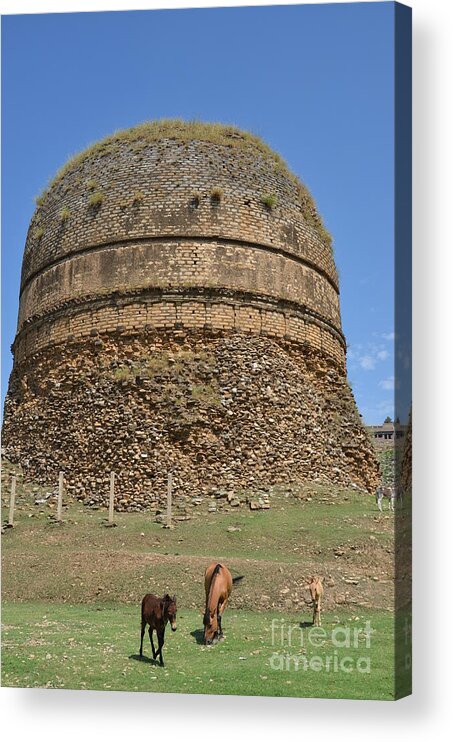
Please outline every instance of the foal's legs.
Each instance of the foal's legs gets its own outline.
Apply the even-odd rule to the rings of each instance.
[[[153,635],[153,630],[150,626],[149,631],[149,636],[152,650],[153,658],[154,659],[156,658],[156,654],[155,647],[153,642],[153,638],[152,633]]]
[[[146,622],[142,620],[141,627],[141,633],[140,652],[140,656],[143,656],[143,640],[146,626]]]
[[[313,625],[321,626],[321,604],[319,599],[318,599],[314,601],[313,606]]]
[[[162,648],[164,644],[164,640],[165,628],[164,628],[157,631],[158,641],[158,649],[156,655],[160,655],[160,663],[163,668],[164,664],[162,653]]]

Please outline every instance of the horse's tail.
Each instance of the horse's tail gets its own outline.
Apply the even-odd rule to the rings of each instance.
[[[240,576],[237,576],[232,579],[233,585],[235,585],[239,583],[244,579],[244,575]]]

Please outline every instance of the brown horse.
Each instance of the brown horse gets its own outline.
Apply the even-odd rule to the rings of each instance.
[[[212,645],[218,640],[222,640],[224,636],[221,623],[222,616],[227,604],[233,585],[243,579],[243,576],[238,576],[233,579],[230,572],[226,566],[222,564],[214,562],[207,567],[205,574],[206,605],[203,622],[204,626],[204,639],[206,645]]]
[[[143,641],[146,625],[149,624],[149,635],[154,661],[159,654],[160,660],[160,665],[164,666],[162,652],[162,648],[164,643],[165,627],[169,620],[172,631],[176,631],[176,615],[177,611],[176,600],[176,596],[171,597],[167,594],[161,599],[152,594],[146,594],[142,600],[141,613],[141,633],[140,656],[143,656]],[[158,647],[157,651],[155,650],[152,633],[155,629],[158,640]]]

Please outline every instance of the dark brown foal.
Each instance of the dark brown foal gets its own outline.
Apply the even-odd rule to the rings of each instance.
[[[143,641],[146,625],[149,624],[149,635],[154,661],[159,654],[160,660],[160,665],[164,666],[162,652],[162,648],[164,643],[165,627],[169,620],[172,631],[176,631],[176,615],[177,611],[176,600],[176,596],[170,597],[167,593],[162,599],[152,594],[146,594],[142,601],[141,614],[141,633],[140,656],[143,656]],[[152,634],[155,629],[158,641],[158,648],[156,652]]]

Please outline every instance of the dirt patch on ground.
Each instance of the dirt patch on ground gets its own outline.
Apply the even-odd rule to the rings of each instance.
[[[55,554],[54,558],[48,557],[45,565],[32,554],[18,553],[4,562],[3,581],[3,597],[8,600],[25,601],[30,600],[59,601],[72,603],[85,602],[112,602],[139,603],[145,592],[152,590],[158,593],[177,591],[179,600],[189,608],[203,607],[203,572],[210,560],[203,557],[151,554],[143,555],[108,552],[100,553],[80,552],[76,554]],[[232,606],[265,610],[269,608],[291,610],[310,606],[310,600],[306,585],[310,576],[322,572],[325,582],[325,608],[348,604],[380,608],[390,608],[392,604],[392,586],[393,564],[390,555],[383,552],[379,570],[373,560],[361,564],[347,558],[339,562],[304,561],[304,566],[292,563],[224,557],[220,555],[219,559],[227,562],[233,573],[246,575],[244,581],[233,591],[231,602]],[[20,569],[20,581],[16,577]]]
[[[206,566],[213,561],[224,561],[235,575],[245,575],[245,580],[232,591],[231,604],[235,608],[310,612],[310,598],[306,585],[312,575],[323,575],[325,588],[324,602],[326,610],[355,605],[378,610],[392,610],[394,597],[394,515],[388,512],[378,513],[373,499],[355,491],[308,485],[299,488],[283,487],[272,492],[269,510],[257,512],[235,507],[214,512],[196,510],[188,521],[176,522],[173,530],[162,528],[151,513],[115,513],[116,528],[105,528],[106,511],[84,508],[80,503],[68,503],[64,509],[64,523],[56,524],[54,498],[43,498],[43,492],[34,485],[20,482],[14,528],[6,531],[3,538],[2,579],[4,600],[79,603],[122,603],[139,605],[145,592],[176,592],[180,605],[201,610],[204,602],[203,577]]]

